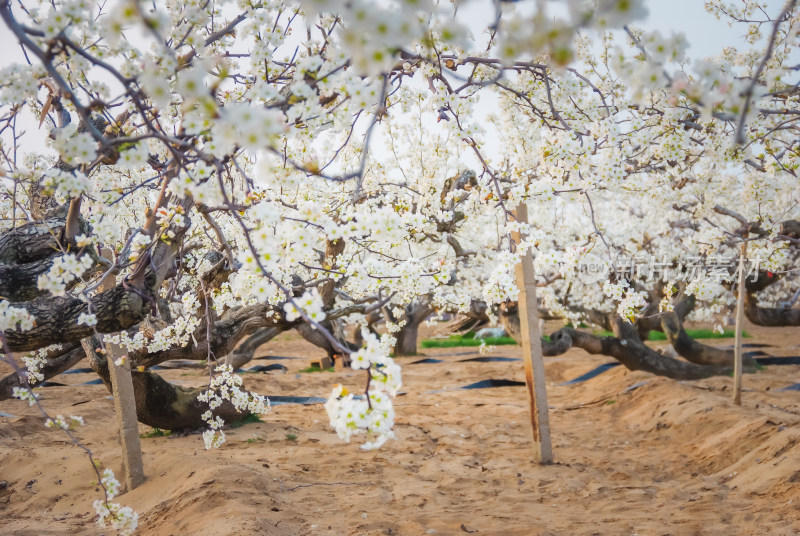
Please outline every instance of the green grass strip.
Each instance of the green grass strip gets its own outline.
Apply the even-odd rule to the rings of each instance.
[[[145,438],[164,437],[169,436],[172,432],[169,430],[163,430],[155,427],[150,430],[144,433],[139,434],[139,438]]]
[[[513,338],[507,336],[499,337],[490,337],[483,339],[475,339],[475,333],[471,331],[462,335],[452,335],[445,339],[424,339],[420,344],[421,348],[442,348],[465,347],[473,347],[480,346],[485,342],[487,346],[512,345],[518,344]],[[551,338],[547,335],[543,335],[542,340],[549,342]]]
[[[299,370],[300,373],[309,373],[322,372],[323,370],[320,367],[316,366],[312,366]],[[334,372],[334,367],[331,367],[326,369],[323,371],[329,372]]]
[[[735,334],[734,330],[725,329],[723,333],[719,333],[716,331],[709,329],[689,329],[685,332],[694,339],[715,339],[734,338]],[[665,333],[658,331],[650,331],[648,338],[649,341],[666,341],[667,339]],[[606,337],[614,336],[612,332],[605,330],[598,332],[595,335]],[[742,334],[744,338],[749,338],[752,336],[743,330]]]
[[[256,414],[251,413],[247,415],[247,416],[240,420],[232,423],[230,425],[231,428],[238,428],[247,424],[254,423],[258,423],[263,422],[260,417],[260,416]]]
[[[487,346],[510,345],[516,345],[516,341],[512,338],[508,337],[492,337],[484,339],[464,338],[451,338],[445,339],[426,339],[421,342],[421,348],[441,348],[464,347],[473,347],[480,346],[485,342]]]

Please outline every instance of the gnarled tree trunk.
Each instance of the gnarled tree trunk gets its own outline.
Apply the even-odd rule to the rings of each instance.
[[[517,302],[503,304],[499,309],[499,318],[507,333],[519,344],[521,334],[520,319],[518,311]],[[571,346],[571,341],[564,338],[557,340],[551,338],[551,340],[542,339],[541,343],[544,356],[556,356],[565,353]]]
[[[745,314],[748,320],[754,324],[762,326],[778,327],[789,326],[800,326],[800,309],[796,308],[771,308],[759,307],[757,304],[757,299],[752,292],[748,292],[745,297]]]
[[[202,414],[209,409],[208,403],[201,402],[196,398],[207,388],[189,388],[172,384],[153,372],[133,370],[131,372],[136,403],[137,418],[140,423],[167,430],[195,429],[208,426],[202,418]],[[91,367],[99,374],[110,393],[112,389],[107,358],[91,350],[89,352]],[[248,417],[248,413],[239,412],[230,402],[227,401],[213,411],[215,416],[219,416],[227,423],[233,423]]]
[[[273,327],[266,327],[259,329],[245,340],[237,347],[225,357],[225,364],[231,366],[235,371],[253,359],[255,352],[259,347],[268,342],[284,331],[284,329]]]
[[[434,311],[428,304],[413,304],[406,307],[405,315],[406,323],[395,335],[397,341],[394,348],[394,356],[412,356],[417,355],[417,346],[419,326]]]
[[[14,330],[5,332],[9,347],[13,351],[27,351],[45,347],[55,343],[66,344],[76,342],[94,333],[94,328],[83,324],[78,324],[78,319],[82,313],[89,313],[89,304],[75,297],[69,296],[60,297],[46,296],[28,302],[14,303],[14,307],[25,308],[37,321],[32,329],[24,331]],[[90,300],[97,319],[96,329],[103,333],[122,331],[136,324],[143,319],[150,309],[149,304],[138,294],[120,285],[95,296]]]
[[[688,335],[684,329],[682,323],[676,314],[672,312],[661,315],[661,322],[662,328],[668,340],[678,354],[693,363],[701,365],[717,365],[734,367],[734,351],[717,348],[700,343]],[[751,358],[743,355],[743,364],[748,367],[754,367],[756,362]]]
[[[711,376],[728,374],[732,371],[732,367],[720,365],[699,365],[671,358],[648,347],[639,339],[633,324],[621,325],[624,321],[620,320],[615,323],[615,337],[600,337],[570,328],[563,328],[551,335],[551,340],[564,346],[581,348],[591,354],[600,354],[615,358],[627,368],[631,370],[641,370],[678,380],[690,380],[706,378]]]
[[[85,353],[80,343],[72,343],[53,351],[44,357],[45,365],[38,371],[43,377],[44,382],[70,369],[85,357]],[[14,387],[22,387],[23,384],[18,374],[12,373],[0,380],[0,401],[11,398],[12,396]]]

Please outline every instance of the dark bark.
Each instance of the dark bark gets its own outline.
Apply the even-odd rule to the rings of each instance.
[[[754,279],[750,277],[746,278],[745,315],[749,321],[756,325],[773,327],[800,326],[800,309],[794,308],[768,308],[759,306],[756,294],[779,281],[779,276],[770,272],[760,271]],[[788,234],[796,231],[786,229]]]
[[[296,326],[297,332],[307,341],[325,350],[328,356],[332,358],[335,354],[339,354],[342,352],[334,347],[330,340],[326,337],[318,330],[304,322]],[[333,323],[326,320],[321,323],[322,327],[335,336],[340,344],[351,351],[357,351],[361,346],[336,337],[336,333],[333,327]]]
[[[30,222],[0,234],[0,263],[7,264],[23,264],[42,260],[51,256],[59,250],[59,241],[63,234],[65,226],[66,209],[50,218],[40,221]]]
[[[397,341],[393,351],[395,356],[412,356],[417,355],[417,343],[419,327],[422,322],[434,311],[428,304],[415,304],[407,306],[405,315],[406,323],[395,335]]]
[[[330,265],[329,269],[334,271],[340,268],[335,263],[336,258],[344,252],[346,244],[344,239],[326,240],[326,247],[323,262],[324,265]],[[335,289],[336,285],[335,281],[327,281],[319,285],[319,293],[325,307],[328,308],[332,306],[335,298]]]
[[[521,337],[520,319],[516,302],[501,305],[499,309],[499,318],[507,333],[520,345]],[[553,340],[555,339],[547,340],[542,338],[541,342],[542,346],[542,351],[544,356],[555,356],[563,354],[570,348],[570,341],[565,339]]]
[[[788,220],[781,223],[779,235],[785,236],[794,240],[800,239],[800,221],[794,220]]]
[[[283,316],[273,307],[263,304],[258,304],[229,310],[218,319],[212,327],[210,349],[205,324],[201,324],[195,332],[192,341],[187,346],[150,353],[144,349],[131,352],[129,356],[133,367],[150,367],[165,361],[176,359],[199,360],[206,360],[210,350],[212,357],[220,360],[234,349],[240,340],[262,327],[274,327],[286,331],[297,324],[285,322]]]
[[[257,349],[264,344],[265,344],[284,331],[284,329],[273,327],[265,327],[257,330],[225,357],[225,364],[232,366],[235,371],[252,360]]]
[[[73,343],[52,352],[48,355],[44,357],[46,364],[38,371],[43,375],[44,381],[48,380],[70,369],[85,357],[85,353],[82,347],[79,343]],[[0,380],[0,401],[8,399],[12,397],[13,387],[22,387],[22,383],[19,376],[15,373],[12,373]]]
[[[377,311],[372,311],[367,313],[366,318],[367,324],[366,329],[371,333],[380,339],[380,335],[375,326],[383,320],[382,315]],[[354,342],[351,343],[353,348],[357,350],[364,346],[364,338],[360,326],[356,326],[354,333]]]
[[[636,321],[637,332],[640,340],[645,341],[648,339],[650,331],[663,331],[662,320],[664,313],[659,313],[659,304],[662,291],[660,288],[658,293],[651,293],[650,297],[650,301],[648,305]],[[696,302],[694,295],[682,296],[675,304],[673,312],[682,323],[688,315],[694,309]],[[611,330],[611,327],[605,329]]]
[[[796,308],[771,308],[759,307],[757,304],[757,299],[752,293],[748,292],[745,297],[745,314],[748,320],[754,324],[762,326],[778,327],[791,326],[800,326],[800,309]]]
[[[77,323],[80,314],[89,312],[88,303],[71,296],[60,297],[46,296],[27,302],[17,303],[13,306],[25,308],[35,319],[35,326],[28,331],[10,330],[5,332],[10,350],[15,352],[33,350],[57,343],[64,344],[76,342],[94,333],[94,328]],[[125,330],[141,321],[150,309],[150,305],[137,293],[127,290],[121,285],[92,297],[91,302],[98,321],[96,328],[100,333],[110,333]]]
[[[47,292],[38,289],[38,277],[48,272],[53,263],[53,259],[45,259],[43,260],[18,265],[0,264],[0,296],[11,302],[20,302],[29,301],[45,294]]]
[[[207,388],[190,388],[174,385],[152,372],[132,370],[131,372],[136,403],[137,418],[140,423],[167,430],[197,429],[208,425],[200,416],[209,409],[208,404],[198,401],[197,397]],[[111,393],[111,384],[107,358],[90,351],[91,365]],[[226,423],[234,423],[247,417],[248,413],[238,412],[232,404],[227,401],[214,410],[214,415],[222,417]]]
[[[615,358],[627,368],[631,370],[641,370],[678,380],[690,380],[706,378],[711,376],[728,374],[732,371],[731,367],[719,365],[699,365],[671,358],[655,351],[648,347],[637,338],[600,337],[570,328],[564,328],[551,335],[551,340],[563,347],[578,347],[593,355],[600,354]],[[622,328],[626,335],[635,335],[635,327],[630,324],[630,330]]]
[[[734,367],[735,354],[733,350],[720,349],[700,343],[687,334],[678,316],[674,312],[661,315],[662,328],[668,340],[678,354],[693,363],[703,365],[718,365]],[[751,357],[743,356],[743,365],[751,368],[755,367],[755,362]]]
[[[47,293],[38,289],[38,277],[48,272],[55,258],[62,254],[62,249],[68,246],[70,240],[64,240],[66,212],[60,208],[55,214],[42,221],[30,222],[4,232],[0,236],[0,297],[12,302],[29,301]],[[76,232],[91,233],[90,227],[81,217],[76,222]],[[92,249],[89,254],[95,255]]]

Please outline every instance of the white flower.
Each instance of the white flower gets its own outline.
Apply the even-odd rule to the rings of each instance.
[[[37,281],[38,288],[41,290],[47,290],[56,296],[63,296],[66,292],[66,287],[76,279],[80,277],[95,263],[89,255],[84,255],[79,258],[74,254],[68,253],[55,259],[47,273],[40,275]],[[89,315],[85,315],[84,320],[87,320]]]
[[[170,89],[169,77],[169,73],[148,61],[145,65],[139,80],[144,91],[154,104],[160,108],[166,108],[170,103],[172,96]]]
[[[37,394],[33,393],[33,391],[29,389],[20,387],[12,387],[12,397],[28,402],[30,406],[36,405],[36,401],[40,396]]]
[[[24,308],[11,306],[7,300],[0,300],[0,330],[7,331],[17,330],[26,331],[32,329],[34,325],[34,317]]]
[[[295,298],[294,302],[300,306],[301,310],[315,322],[320,322],[324,320],[326,316],[323,310],[324,304],[317,288],[306,291],[300,298]],[[293,303],[287,302],[283,306],[287,321],[292,322],[302,317],[300,312]]]
[[[595,23],[598,27],[605,28],[618,28],[628,24],[636,20],[640,20],[646,18],[649,12],[643,0],[597,0],[597,9],[595,15]]]
[[[205,70],[200,67],[192,67],[181,71],[177,74],[177,91],[185,100],[189,100],[204,96],[208,96],[208,89],[206,88],[205,81],[206,74]]]
[[[110,501],[119,493],[120,485],[112,470],[107,468],[103,472],[101,483],[105,489],[108,496],[108,501],[98,499],[94,501],[93,505],[98,516],[97,523],[102,526],[106,527],[110,527],[118,531],[121,536],[128,536],[134,533],[138,525],[138,515],[132,508],[115,503]]]
[[[84,325],[92,327],[97,325],[97,318],[95,314],[81,313],[78,318],[77,323],[80,325]]]
[[[216,368],[215,373],[209,383],[209,389],[200,393],[197,397],[198,401],[208,403],[209,409],[202,414],[201,418],[210,426],[203,434],[205,449],[218,448],[226,442],[226,437],[222,429],[224,422],[220,416],[214,416],[213,411],[226,400],[232,403],[239,412],[257,415],[266,414],[270,409],[270,404],[267,398],[252,392],[243,391],[241,387],[243,383],[242,377],[234,374],[231,366],[221,365]]]
[[[89,132],[77,132],[77,125],[71,124],[63,128],[54,131],[55,138],[52,144],[54,148],[59,152],[63,160],[70,164],[88,163],[93,161],[96,157],[96,152],[97,144]]]

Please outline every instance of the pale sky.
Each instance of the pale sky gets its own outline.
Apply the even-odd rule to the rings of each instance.
[[[657,29],[666,36],[674,32],[683,32],[690,44],[689,55],[694,58],[700,58],[717,55],[724,46],[742,44],[743,27],[730,27],[706,12],[704,8],[705,0],[645,0],[650,12],[647,20],[638,22],[638,25],[648,30]],[[14,35],[0,22],[0,49],[4,52],[0,58],[0,67],[16,62],[25,62]],[[462,14],[484,21],[492,12],[492,7],[488,0],[473,0],[460,8]],[[768,12],[774,15],[783,7],[785,0],[766,0]],[[37,129],[36,121],[28,114],[23,122],[24,128],[30,131]],[[488,113],[492,107],[490,102],[484,101]],[[28,146],[28,150],[41,150],[44,146],[39,147]],[[33,141],[29,136],[25,143]]]

